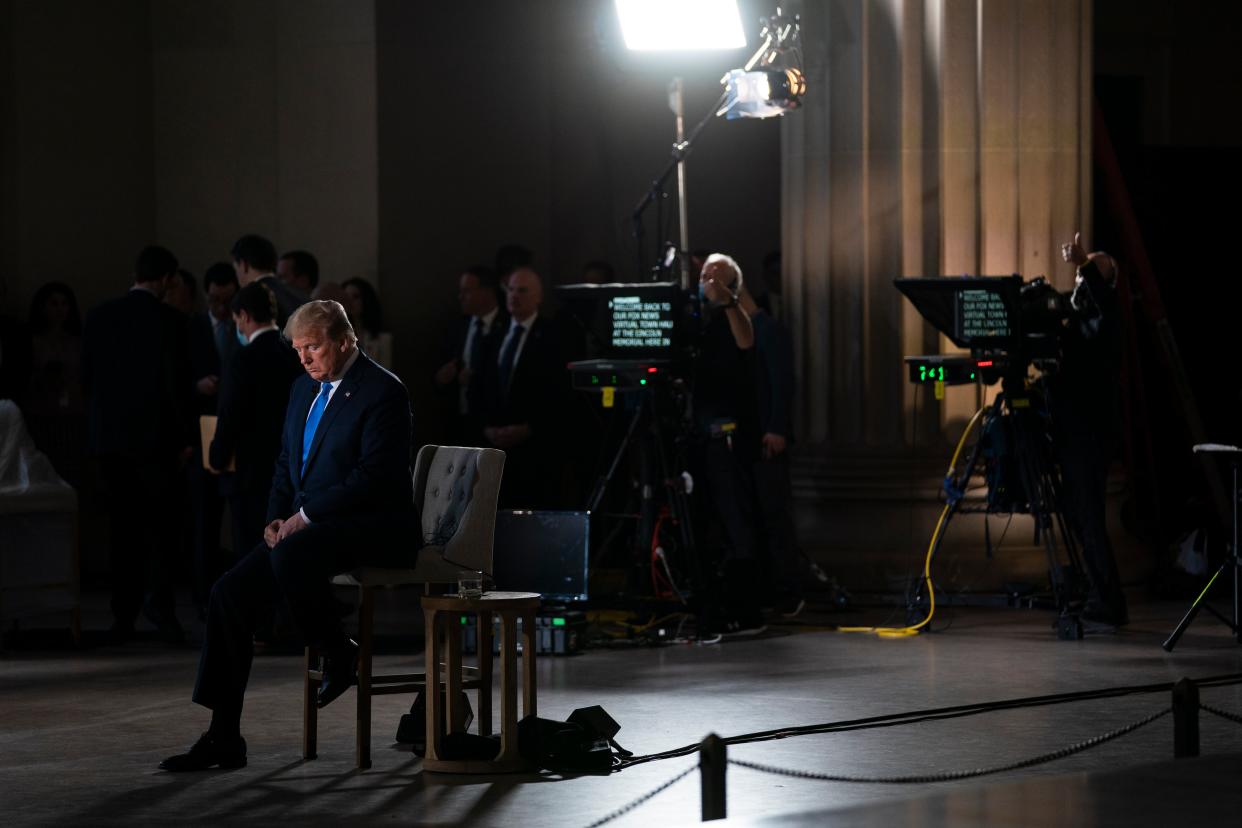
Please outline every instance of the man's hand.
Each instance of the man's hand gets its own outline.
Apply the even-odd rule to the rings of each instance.
[[[448,385],[454,382],[458,375],[458,361],[455,359],[447,362],[438,369],[435,375],[436,383],[442,386]]]
[[[785,436],[775,433],[768,432],[764,434],[762,438],[762,451],[764,459],[770,459],[780,455],[785,452],[787,445],[787,441]]]
[[[277,533],[277,542],[282,541],[294,533],[303,529],[308,525],[299,511],[295,513],[283,521],[279,527]]]
[[[219,380],[216,375],[208,375],[199,379],[196,383],[196,389],[199,395],[207,397],[217,395]]]
[[[279,534],[284,521],[277,519],[268,524],[264,530],[264,541],[269,548],[274,547],[279,539]]]
[[[1076,232],[1072,243],[1062,245],[1061,250],[1064,261],[1072,263],[1076,267],[1080,267],[1088,262],[1088,257],[1081,243],[1081,238],[1080,233]]]

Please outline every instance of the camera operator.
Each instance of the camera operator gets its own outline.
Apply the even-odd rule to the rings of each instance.
[[[709,628],[724,635],[758,634],[764,629],[761,611],[760,570],[756,554],[756,524],[753,467],[760,457],[759,417],[755,391],[754,326],[742,305],[742,272],[733,259],[720,253],[708,256],[700,273],[700,297],[704,322],[695,363],[693,401],[696,425],[702,438],[701,473],[714,523],[719,527],[724,550],[717,586],[721,593],[707,614]]]
[[[1113,628],[1128,623],[1127,605],[1106,527],[1105,497],[1108,472],[1118,446],[1120,345],[1120,308],[1116,291],[1117,264],[1109,254],[1099,251],[1086,254],[1077,233],[1072,243],[1062,245],[1062,257],[1077,267],[1076,285],[1069,298],[1070,309],[1061,340],[1061,365],[1048,382],[1048,403],[1052,421],[1053,441],[1063,480],[1063,511],[1081,538],[1083,558],[1091,583],[1083,619]]]

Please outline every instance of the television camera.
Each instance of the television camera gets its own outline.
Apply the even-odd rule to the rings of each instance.
[[[954,513],[978,510],[990,514],[1030,514],[1034,522],[1034,541],[1046,551],[1054,600],[1059,613],[1056,630],[1060,639],[1082,638],[1081,610],[1086,594],[1078,539],[1059,506],[1063,486],[1056,460],[1046,397],[1045,376],[1060,364],[1059,339],[1070,310],[1068,299],[1041,278],[1026,282],[1018,275],[999,277],[920,277],[895,279],[895,286],[936,329],[970,354],[905,357],[911,382],[936,384],[939,398],[945,385],[976,383],[983,385],[1002,384],[993,401],[979,410],[966,427],[944,480],[946,507],[929,548],[927,572]],[[979,474],[988,486],[983,508],[966,506],[965,495],[970,478]],[[918,612],[933,586],[927,574],[911,596],[909,611]],[[978,426],[980,432],[964,463],[958,463],[969,434]]]

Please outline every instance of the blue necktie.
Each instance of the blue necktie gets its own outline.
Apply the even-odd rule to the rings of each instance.
[[[306,465],[317,427],[324,411],[332,388],[331,383],[325,381],[321,386],[321,391],[313,403],[304,430],[302,453],[302,474],[304,474]]]
[[[506,342],[501,355],[498,372],[499,386],[502,399],[507,394],[518,346],[521,341],[524,330],[523,326],[519,324],[512,328],[509,338]]]

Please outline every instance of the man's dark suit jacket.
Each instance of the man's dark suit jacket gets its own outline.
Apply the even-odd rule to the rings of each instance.
[[[196,414],[215,414],[217,409],[218,395],[205,396],[198,393],[195,386],[199,380],[207,376],[221,377],[221,361],[215,340],[214,331],[208,314],[203,312],[195,312],[188,317],[188,347],[191,372],[192,391],[195,401]]]
[[[466,393],[467,417],[475,428],[481,427],[483,418],[489,410],[489,396],[496,379],[497,362],[500,348],[510,326],[510,318],[504,309],[500,308],[481,344],[479,351],[479,364],[471,366],[471,374]],[[464,361],[464,350],[469,331],[476,321],[476,316],[467,316],[459,320],[452,329],[443,349],[441,364],[454,360]],[[452,403],[454,413],[458,413],[458,384],[449,385],[453,398]]]
[[[513,370],[508,389],[500,389],[498,369],[494,367],[489,390],[488,425],[499,426],[528,423],[537,440],[549,437],[563,411],[564,398],[569,387],[568,374],[561,357],[560,341],[551,322],[540,315],[527,335],[520,357]],[[507,323],[500,336],[499,352],[508,333]],[[498,361],[498,354],[492,361]]]
[[[82,376],[88,401],[88,424],[89,446],[97,454],[151,457],[192,445],[198,434],[193,412],[192,385],[187,343],[186,317],[163,303],[147,290],[133,289],[123,296],[98,306],[88,315],[83,332]]]
[[[562,446],[570,380],[562,356],[561,343],[554,324],[541,315],[528,333],[507,390],[500,388],[498,372],[494,373],[491,381],[489,410],[485,421],[492,426],[527,424],[531,429],[531,438],[525,443],[508,449],[501,498],[504,507],[547,508],[557,506],[560,478],[559,459],[563,455]],[[507,327],[501,337],[502,342],[508,331]]]
[[[288,518],[301,509],[313,524],[344,519],[381,531],[393,515],[412,513],[411,438],[411,415],[408,393],[400,380],[361,352],[333,394],[316,430],[304,476],[301,467],[303,431],[313,401],[321,386],[304,373],[292,386],[285,419],[280,454],[276,463],[267,512],[267,522]]]
[[[230,457],[235,457],[236,471],[232,482],[239,492],[251,493],[261,498],[260,513],[265,509],[276,460],[280,452],[282,431],[292,385],[304,373],[294,352],[283,342],[278,331],[264,333],[233,355],[220,387],[217,428],[210,450],[211,465],[218,470],[227,468]]]

